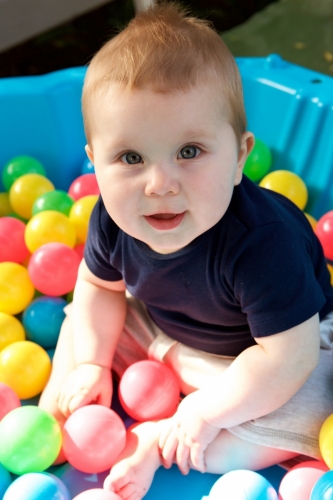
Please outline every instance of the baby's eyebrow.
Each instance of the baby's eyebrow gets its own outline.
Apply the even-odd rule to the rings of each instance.
[[[184,142],[191,140],[195,138],[202,138],[209,139],[211,140],[215,138],[215,134],[208,133],[207,130],[203,129],[189,129],[191,130],[187,130],[181,137]]]

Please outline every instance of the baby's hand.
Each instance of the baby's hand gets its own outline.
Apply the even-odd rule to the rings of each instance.
[[[197,391],[187,396],[186,396],[180,404],[177,411],[173,417],[165,422],[164,431],[160,434],[159,444],[163,465],[167,468],[171,467],[174,460],[183,474],[187,474],[190,470],[191,466],[204,473],[206,469],[204,453],[207,447],[215,438],[219,433],[221,429],[213,426],[204,421],[200,414],[203,403],[201,391]]]
[[[57,402],[60,410],[67,417],[77,409],[92,403],[99,404],[105,406],[110,407],[112,394],[112,383],[111,372],[109,368],[87,363],[79,365],[68,375],[61,387],[57,398]]]

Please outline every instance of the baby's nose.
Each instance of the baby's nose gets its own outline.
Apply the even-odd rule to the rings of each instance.
[[[179,191],[179,181],[176,169],[174,166],[167,164],[155,164],[150,167],[147,173],[148,177],[145,190],[145,194],[148,196],[163,196],[167,194],[177,194]]]

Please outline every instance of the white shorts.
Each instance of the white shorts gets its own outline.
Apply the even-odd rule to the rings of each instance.
[[[233,434],[245,440],[261,445],[293,452],[315,458],[321,459],[318,441],[320,429],[325,419],[333,413],[333,361],[332,357],[333,335],[333,313],[330,313],[321,323],[321,341],[320,360],[317,367],[303,386],[288,402],[277,410],[267,415],[228,429]],[[169,363],[173,354],[182,345],[181,355],[177,354],[175,363],[172,363],[173,368],[178,374],[183,392],[187,393],[196,388],[200,388],[209,378],[222,372],[231,364],[234,358],[206,353],[180,344],[163,333],[152,320],[148,314],[143,303],[132,297],[128,297],[128,306],[125,327],[118,344],[112,368],[120,378],[126,368],[135,362],[148,358],[164,362],[167,355]],[[66,306],[66,313],[70,315],[70,306]]]

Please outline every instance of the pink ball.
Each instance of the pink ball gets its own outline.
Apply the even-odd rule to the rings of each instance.
[[[298,465],[289,470],[287,474],[283,478],[280,484],[279,491],[279,500],[309,500],[311,493],[313,487],[320,477],[328,470],[326,466],[323,467],[321,462],[317,463],[316,461],[309,461]]]
[[[99,473],[111,468],[118,456],[125,446],[126,440],[126,430],[123,422],[120,418],[113,410],[100,405],[88,405],[73,412],[66,422],[63,429],[63,451],[69,463],[75,468],[86,473]]]
[[[315,229],[315,233],[320,241],[323,248],[324,254],[327,259],[333,260],[333,210],[323,215],[318,221]]]
[[[80,262],[79,255],[72,249],[65,244],[52,242],[43,245],[36,250],[31,257],[28,266],[28,270],[30,278],[35,288],[45,295],[54,296],[58,296],[66,294],[74,289],[77,277],[78,269]]]
[[[95,488],[97,489],[91,489],[83,492],[73,498],[73,500],[121,500],[121,498],[113,492],[102,489],[101,489]]]
[[[99,195],[100,191],[99,187],[97,183],[96,175],[93,173],[88,173],[80,176],[74,180],[69,189],[68,193],[75,201],[85,196],[92,195]]]
[[[0,381],[0,420],[11,411],[21,406],[21,403],[19,398],[13,390],[8,386]]]
[[[157,361],[149,360],[144,360],[133,364],[124,372],[119,385],[119,397],[121,404],[130,417],[138,421],[157,420],[170,417],[174,414],[179,403],[180,391],[180,387],[179,382],[174,372],[166,365]]]
[[[21,263],[28,257],[30,253],[25,243],[24,235],[26,226],[23,222],[13,217],[0,217],[0,262],[10,262]]]

